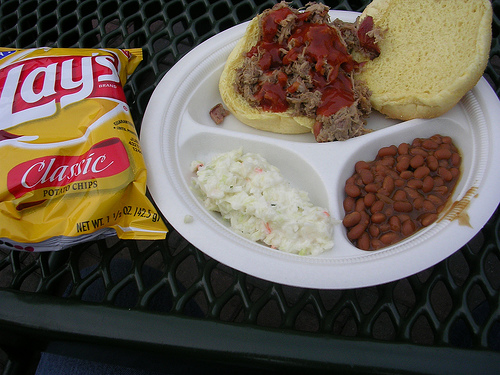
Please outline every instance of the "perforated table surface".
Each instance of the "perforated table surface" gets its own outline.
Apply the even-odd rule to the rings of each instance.
[[[237,371],[306,370],[329,370],[341,373],[478,373],[487,374],[500,373],[500,208],[495,213],[481,231],[468,243],[443,262],[406,278],[378,286],[343,290],[321,290],[292,287],[265,281],[223,265],[193,246],[172,228],[164,241],[127,241],[114,238],[84,244],[62,251],[37,254],[15,251],[0,251],[0,346],[10,357],[4,373],[19,373],[44,350],[152,369],[165,368],[173,363],[183,368],[221,371],[228,368]],[[143,48],[144,60],[124,88],[138,131],[149,99],[161,78],[187,52],[217,33],[247,20],[272,5],[274,1],[196,0],[130,0],[126,1],[102,0],[31,0],[21,1],[5,0],[0,3],[0,46],[24,48],[41,46]],[[494,13],[492,50],[485,77],[500,96],[500,1],[493,1]],[[365,0],[325,2],[333,9],[362,11],[369,1]],[[291,1],[294,6],[304,6],[308,1]]]

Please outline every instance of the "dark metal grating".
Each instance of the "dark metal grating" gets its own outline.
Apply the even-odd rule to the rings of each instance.
[[[111,239],[80,245],[65,251],[39,254],[0,251],[0,289],[60,296],[76,300],[88,300],[91,289],[104,290],[93,303],[135,310],[145,310],[189,316],[203,316],[213,321],[237,323],[241,325],[279,328],[292,331],[313,332],[337,336],[428,345],[439,345],[500,351],[500,208],[471,242],[444,261],[415,275],[388,284],[351,290],[312,290],[285,286],[264,281],[231,269],[206,256],[184,239],[172,228],[165,241],[140,242]],[[216,33],[249,19],[264,9],[274,5],[273,1],[252,0],[246,2],[223,0],[123,1],[29,0],[21,1],[7,0],[0,3],[0,46],[24,48],[42,46],[144,48],[144,60],[125,87],[126,93],[138,128],[152,92],[165,73],[187,52]],[[500,1],[494,1],[493,39],[490,62],[485,74],[496,93],[500,96]],[[325,2],[334,9],[361,11],[369,1],[345,1]],[[308,1],[292,1],[295,6],[305,5]]]

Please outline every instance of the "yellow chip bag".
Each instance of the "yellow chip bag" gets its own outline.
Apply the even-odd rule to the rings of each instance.
[[[146,170],[134,124],[124,94],[123,85],[142,60],[142,49],[75,49],[53,48],[18,49],[0,48],[0,248],[33,251],[50,251],[63,249],[78,243],[114,235],[124,239],[164,239],[167,229],[160,216],[146,195]]]

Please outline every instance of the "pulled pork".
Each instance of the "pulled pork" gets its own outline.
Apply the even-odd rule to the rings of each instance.
[[[338,140],[344,140],[366,133],[366,119],[371,111],[370,98],[370,90],[361,82],[356,82],[352,76],[359,65],[353,60],[334,67],[325,60],[322,65],[306,54],[307,45],[297,56],[278,67],[274,66],[268,70],[263,69],[261,60],[266,51],[258,48],[255,53],[248,53],[245,57],[241,68],[237,69],[237,81],[235,85],[236,90],[253,106],[259,106],[262,95],[262,88],[265,82],[275,84],[286,79],[285,92],[288,112],[295,116],[305,116],[316,120],[313,130],[317,142],[326,142]],[[325,5],[317,3],[309,3],[302,14],[294,10],[278,23],[273,41],[281,45],[279,52],[281,59],[286,58],[290,52],[294,50],[294,38],[290,38],[294,32],[298,22],[307,22],[317,24],[326,24],[337,32],[341,43],[350,55],[354,49],[366,55],[375,56],[376,52],[370,51],[360,43],[357,31],[357,24],[343,22],[339,20],[331,22],[328,14],[329,8]],[[316,84],[318,73],[322,75],[327,82],[330,76],[344,75],[351,83],[352,89],[353,103],[340,108],[336,113],[326,116],[317,113],[323,99],[323,94]],[[261,21],[270,12],[289,7],[286,2],[281,2],[262,14]],[[307,20],[303,21],[305,12]]]
[[[343,107],[333,115],[327,117],[321,116],[317,116],[317,121],[313,129],[315,136],[317,142],[328,142],[336,140],[346,140],[369,132],[365,129],[366,121],[366,117],[371,111],[371,106],[369,98],[370,94],[369,90],[365,84],[361,82],[357,82],[353,80],[354,86],[355,102],[350,106]]]

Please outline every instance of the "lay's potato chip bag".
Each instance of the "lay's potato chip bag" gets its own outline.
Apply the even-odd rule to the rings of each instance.
[[[123,85],[142,59],[142,50],[38,48],[32,49],[18,49],[0,48],[0,248],[33,251],[48,251],[59,250],[81,242],[113,235],[126,239],[164,239],[167,230],[159,214],[146,196],[146,169],[136,131],[123,90]]]

